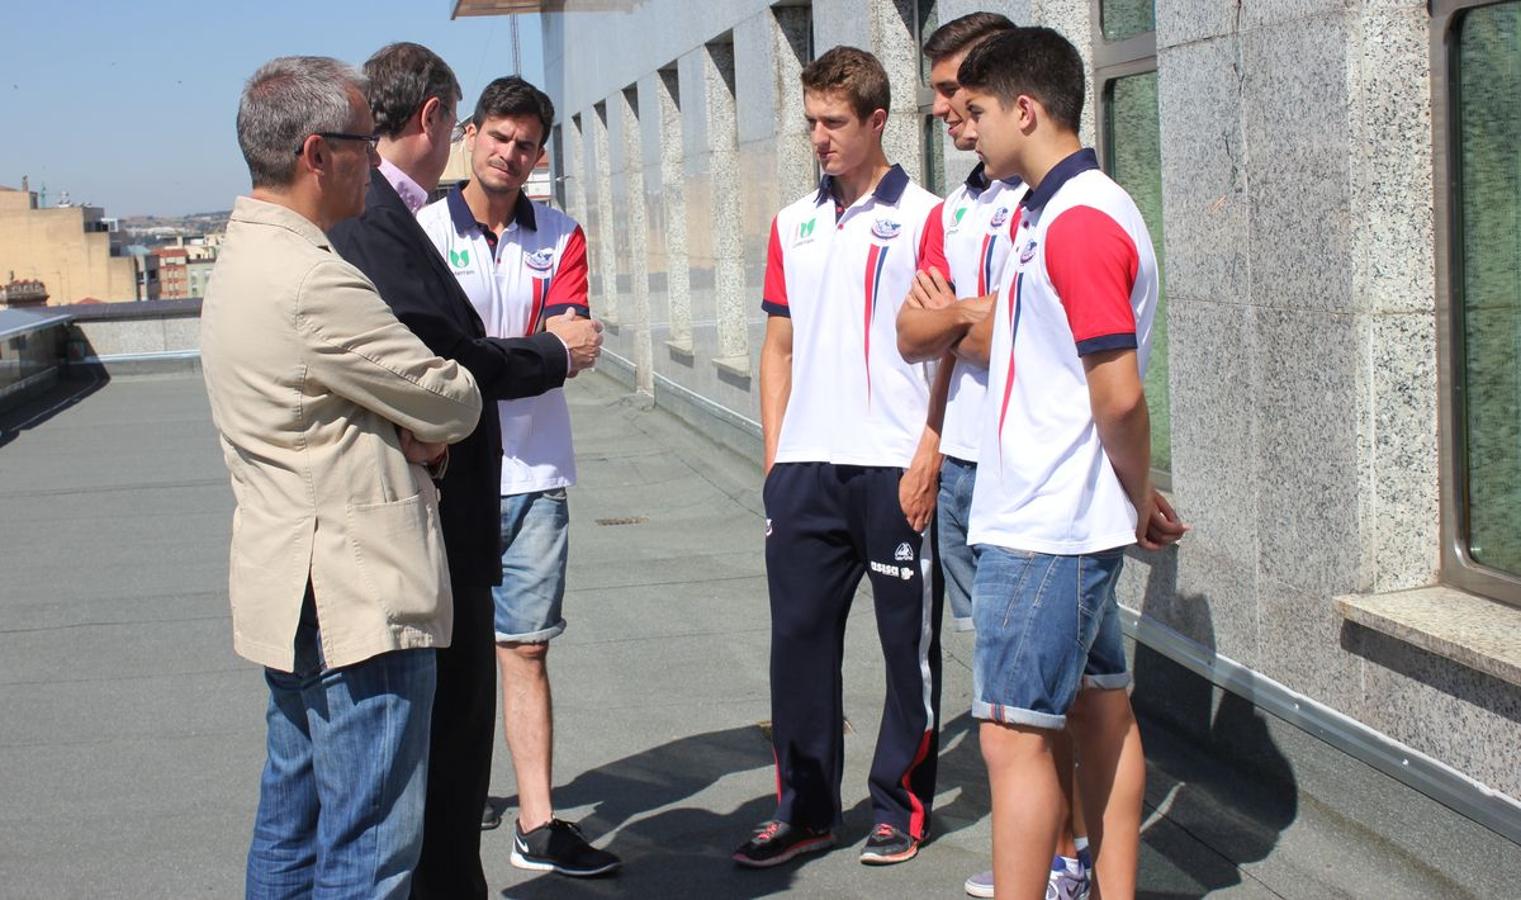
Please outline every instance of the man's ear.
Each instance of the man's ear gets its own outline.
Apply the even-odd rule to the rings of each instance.
[[[298,165],[302,165],[314,173],[321,173],[326,171],[329,165],[328,144],[315,133],[307,136],[302,146],[302,151],[298,156]]]
[[[418,123],[422,131],[429,131],[442,112],[442,104],[439,97],[428,97],[418,110]]]
[[[547,155],[547,147],[541,145],[538,153],[535,159],[534,168],[544,161]]]
[[[880,135],[884,131],[888,116],[887,111],[882,109],[875,109],[872,113],[868,120],[869,125],[873,131]]]
[[[1026,129],[1032,128],[1045,118],[1045,111],[1034,97],[1026,94],[1019,94],[1014,101],[1014,109],[1019,125]]]

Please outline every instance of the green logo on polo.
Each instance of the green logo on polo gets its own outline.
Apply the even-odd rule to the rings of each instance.
[[[816,219],[810,219],[799,226],[798,236],[800,240],[809,238],[815,226]]]
[[[468,249],[462,249],[457,251],[451,248],[449,251],[449,257],[453,267],[461,269],[469,266],[470,260]]]
[[[955,213],[954,220],[956,225],[959,225],[968,208],[964,206],[957,209]]]

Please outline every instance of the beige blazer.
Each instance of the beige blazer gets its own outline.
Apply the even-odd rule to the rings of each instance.
[[[336,255],[318,226],[285,207],[244,197],[237,199],[218,261],[206,289],[201,322],[202,367],[236,501],[230,559],[230,589],[235,652],[279,671],[292,671],[299,615],[310,580],[318,617],[326,665],[341,667],[396,649],[448,646],[452,624],[452,599],[433,482],[422,467],[407,463],[400,449],[397,426],[409,428],[422,440],[455,442],[474,430],[482,406],[477,387],[467,369],[435,356],[395,317],[365,275]]]

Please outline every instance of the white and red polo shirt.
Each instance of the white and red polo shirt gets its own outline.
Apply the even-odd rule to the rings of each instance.
[[[1157,264],[1147,228],[1130,196],[1099,169],[1093,150],[1082,150],[1059,162],[1023,200],[1014,231],[1016,253],[1007,266],[995,309],[983,433],[967,542],[1037,553],[1068,555],[1092,553],[1134,543],[1137,514],[1106,455],[1096,429],[1082,356],[1105,350],[1136,349],[1140,375],[1144,375],[1159,287]]]
[[[998,291],[1011,244],[1010,231],[1014,213],[1025,193],[1025,186],[1016,177],[1006,181],[989,181],[980,162],[965,180],[945,199],[921,268],[937,267],[962,299],[978,297]],[[983,401],[986,393],[987,369],[957,358],[952,374],[941,433],[940,452],[970,463],[977,460],[982,427]]]
[[[909,466],[926,423],[931,366],[905,363],[897,348],[896,317],[923,256],[931,222],[938,214],[939,198],[911,182],[901,167],[894,165],[873,190],[846,208],[836,204],[828,175],[817,190],[781,210],[773,220],[764,286],[763,310],[772,315],[790,316],[794,327],[791,390],[780,433],[775,462],[826,462],[844,465]]]
[[[585,233],[573,218],[520,194],[512,221],[500,236],[476,221],[458,186],[442,199],[426,206],[418,214],[418,222],[440,252],[482,320],[488,336],[503,338],[528,336],[542,331],[546,320],[574,308],[582,315],[589,315]],[[576,475],[569,414],[562,388],[556,388],[536,397],[498,401],[503,451],[501,493],[505,496],[568,486],[575,482]]]

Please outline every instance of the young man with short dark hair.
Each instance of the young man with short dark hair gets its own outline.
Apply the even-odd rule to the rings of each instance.
[[[875,826],[860,857],[864,864],[887,864],[911,859],[928,831],[935,784],[940,679],[939,600],[932,549],[924,535],[932,517],[939,457],[937,432],[928,428],[930,374],[925,366],[907,363],[896,350],[895,314],[919,265],[938,201],[887,160],[881,145],[890,99],[886,74],[875,56],[855,48],[836,46],[803,70],[804,110],[823,175],[819,188],[780,211],[772,224],[762,304],[768,316],[760,377],[765,456],[766,557],[772,621],[771,692],[778,793],[777,811],[733,857],[744,866],[769,866],[832,845],[841,814],[840,787],[843,763],[842,653],[847,613],[861,577],[870,577],[886,672],[887,696],[869,781]]]
[[[501,440],[501,584],[492,589],[497,662],[500,676],[505,739],[512,756],[519,807],[509,861],[519,868],[578,876],[604,875],[621,865],[616,855],[590,846],[576,825],[555,818],[550,795],[553,730],[551,691],[547,670],[548,642],[566,629],[562,612],[568,556],[568,488],[576,478],[569,414],[563,390],[557,387],[535,397],[499,401]],[[542,156],[555,111],[547,95],[518,76],[494,79],[483,92],[463,134],[473,179],[418,212],[418,221],[451,270],[492,338],[519,338],[535,336],[552,320],[588,317],[586,240],[580,225],[560,211],[528,199],[523,187]]]
[[[940,252],[930,251],[931,264],[923,266],[899,315],[899,348],[909,360],[928,359],[947,353],[935,385],[936,399],[944,398],[944,421],[941,428],[942,465],[937,510],[938,545],[954,628],[969,632],[974,625],[971,600],[977,552],[966,540],[971,500],[975,483],[987,378],[987,345],[965,337],[990,310],[1010,254],[1012,217],[1027,189],[1017,176],[990,180],[980,160],[967,179],[947,196],[940,218]],[[1007,17],[993,12],[974,12],[943,24],[925,41],[924,52],[931,62],[930,84],[935,96],[932,113],[943,120],[957,150],[975,150],[976,129],[968,120],[957,74],[961,63],[975,46],[1015,27]],[[1075,826],[1063,828],[1058,853],[1050,866],[1048,895],[1063,900],[1085,897],[1091,864],[1079,814]],[[973,897],[993,897],[993,872],[985,871],[968,876],[963,887]],[[1063,767],[1064,794],[1072,789],[1070,740],[1063,734],[1057,738],[1057,756]],[[1075,812],[1073,803],[1064,795],[1063,813]],[[974,698],[980,689],[974,670]]]
[[[1077,134],[1084,95],[1084,64],[1072,44],[1049,28],[1019,28],[977,45],[962,63],[957,75],[989,177],[1018,176],[1030,186],[1013,229],[1014,251],[992,315],[988,395],[968,540],[980,548],[973,593],[979,694],[974,704],[993,800],[994,875],[997,895],[1005,900],[1044,897],[1063,818],[1055,736],[1070,723],[1099,887],[1108,900],[1134,896],[1144,767],[1140,737],[1126,692],[1129,682],[1114,592],[1127,545],[1156,549],[1178,539],[1185,529],[1151,484],[1149,423],[1142,384],[1158,290],[1158,271],[1149,234],[1133,200],[1099,169],[1094,152],[1081,146]]]

